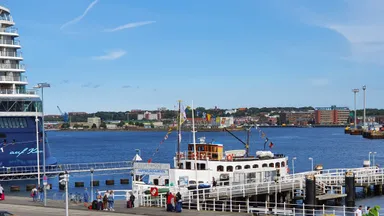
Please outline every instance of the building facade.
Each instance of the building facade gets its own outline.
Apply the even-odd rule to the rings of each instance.
[[[310,111],[294,112],[296,111],[280,113],[280,123],[283,124],[303,125],[306,125],[314,123],[315,119],[315,111],[313,110],[308,110]]]
[[[342,107],[332,106],[330,107],[322,107],[316,108],[315,113],[315,120],[316,124],[325,125],[333,124],[334,125],[347,124],[349,119],[350,113],[350,109],[346,107]]]
[[[93,124],[95,124],[97,128],[99,128],[101,124],[101,118],[99,117],[89,117],[88,119],[87,117],[87,122],[90,127],[92,127]]]
[[[161,112],[156,113],[152,113],[147,111],[142,114],[138,114],[138,115],[137,119],[140,120],[161,120]]]

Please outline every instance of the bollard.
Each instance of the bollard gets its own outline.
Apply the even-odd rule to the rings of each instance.
[[[114,180],[106,180],[106,185],[114,185]]]
[[[129,179],[120,179],[120,184],[129,184]]]
[[[65,190],[65,186],[66,185],[62,184],[59,183],[59,191],[60,190]],[[59,173],[58,179],[59,177],[59,181],[60,183],[60,179],[61,180],[65,177],[62,177],[66,174],[64,173]]]
[[[19,192],[20,190],[20,186],[11,186],[10,189],[11,192]]]
[[[355,180],[354,173],[352,172],[347,172],[345,175],[345,192],[347,195],[345,199],[345,205],[348,207],[354,207],[355,205]]]
[[[75,187],[84,187],[84,182],[75,182]]]
[[[27,184],[26,187],[26,191],[30,192],[32,189],[36,187],[36,185],[34,184]]]

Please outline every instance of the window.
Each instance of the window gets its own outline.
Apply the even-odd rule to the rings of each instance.
[[[280,168],[280,163],[278,162],[276,162],[275,165],[276,168]]]
[[[244,169],[250,169],[250,165],[245,165]]]
[[[285,162],[283,162],[285,161],[281,162],[281,167],[285,167]]]
[[[263,164],[262,167],[268,167],[268,165],[267,164]]]
[[[274,163],[270,163],[269,166],[270,167],[274,167]]]
[[[241,170],[243,168],[239,165],[238,165],[234,168],[237,170]]]
[[[253,168],[258,168],[259,167],[256,163],[255,165],[254,163]]]
[[[217,171],[219,172],[223,172],[224,171],[224,167],[222,165],[218,165],[220,166],[217,166]]]
[[[226,170],[227,168],[227,172],[233,172],[233,166],[227,166]]]
[[[155,184],[153,185],[159,185],[159,179],[154,179],[153,183]]]

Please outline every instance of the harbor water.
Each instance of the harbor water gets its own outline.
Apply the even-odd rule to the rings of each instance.
[[[296,156],[295,167],[295,172],[301,172],[311,170],[311,162],[308,158],[313,158],[314,165],[322,164],[325,169],[335,168],[362,167],[364,160],[368,160],[369,152],[377,152],[375,156],[375,163],[380,165],[384,164],[384,140],[374,140],[364,139],[360,136],[345,135],[343,128],[261,128],[268,138],[274,145],[271,151],[280,154],[286,154],[289,158],[289,166],[292,171],[292,158]],[[136,149],[140,149],[144,162],[151,158],[152,162],[165,163],[173,163],[172,158],[176,150],[177,140],[177,132],[172,132],[166,141],[160,144],[167,132],[135,132],[113,131],[53,131],[48,133],[48,139],[50,143],[52,154],[60,164],[75,163],[108,162],[130,160],[134,157]],[[226,132],[198,132],[196,137],[206,137],[206,142],[213,141],[224,144],[225,150],[244,149],[244,145]],[[131,185],[120,185],[120,179],[125,178],[131,179],[130,173],[123,173],[108,173],[102,176],[95,173],[94,180],[100,180],[100,186],[94,188],[99,190],[112,189],[129,189]],[[74,187],[74,182],[82,181],[89,190],[90,182],[90,172],[71,176],[70,183],[72,193],[81,193],[84,189]],[[257,130],[253,130],[250,139],[250,153],[254,155],[256,151],[263,150],[265,138],[262,138]],[[58,178],[48,179],[53,188],[48,195],[59,200],[62,195],[58,188]],[[182,140],[181,149],[185,151],[188,143],[192,142],[192,132],[182,132]],[[11,185],[23,185],[37,181],[2,182],[6,189]],[[382,203],[384,199],[377,197],[367,199],[372,205]],[[246,140],[246,131],[234,132],[237,136]],[[115,186],[106,186],[105,181],[115,179]],[[25,185],[20,188],[25,191]]]

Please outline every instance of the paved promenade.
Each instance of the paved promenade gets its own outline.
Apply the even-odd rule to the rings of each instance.
[[[0,201],[0,210],[6,210],[18,215],[22,216],[47,215],[51,216],[65,215],[65,201],[48,200],[47,207],[44,207],[42,203],[38,203],[32,202],[32,199],[28,197],[7,196],[5,200]],[[82,216],[101,215],[109,215],[113,216],[128,215],[142,216],[177,215],[177,213],[170,212],[166,212],[164,208],[150,207],[142,207],[131,209],[126,208],[126,201],[115,201],[115,212],[111,212],[90,210],[86,209],[83,204],[79,204],[69,203],[70,215]],[[241,213],[219,212],[206,211],[202,211],[198,212],[193,210],[187,210],[183,209],[183,212],[179,215],[188,216],[235,216],[233,215],[240,216],[250,215],[252,214]]]

